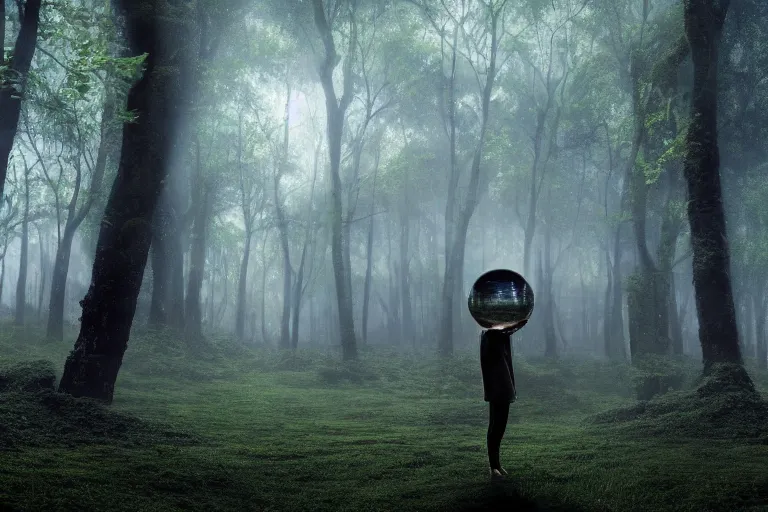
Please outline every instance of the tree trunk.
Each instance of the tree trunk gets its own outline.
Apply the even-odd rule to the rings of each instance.
[[[169,274],[175,269],[170,260],[171,256],[170,248],[174,234],[174,221],[170,195],[174,192],[170,191],[170,185],[166,183],[158,202],[153,219],[151,248],[152,286],[152,293],[148,323],[150,327],[157,328],[169,324],[168,302],[171,295],[169,288]]]
[[[352,100],[352,60],[356,54],[357,34],[354,17],[351,21],[351,33],[349,39],[349,50],[346,55],[343,67],[343,92],[341,98],[337,99],[333,81],[333,71],[339,62],[331,29],[326,18],[322,0],[313,0],[315,23],[324,45],[325,59],[319,70],[320,77],[326,100],[327,123],[330,163],[329,171],[331,180],[331,248],[338,307],[340,337],[344,361],[357,359],[357,349],[355,336],[351,290],[349,286],[350,281],[348,273],[352,270],[345,267],[343,250],[342,201],[342,187],[339,170],[344,120],[346,111]]]
[[[766,306],[768,305],[766,300],[767,296],[763,287],[759,292],[752,295],[755,325],[755,334],[757,367],[763,370],[768,369],[768,344],[766,340],[766,315],[768,312]]]
[[[151,225],[154,212],[167,172],[174,135],[185,105],[184,89],[195,69],[188,58],[198,53],[180,45],[197,45],[195,23],[189,19],[186,9],[177,12],[166,2],[145,1],[119,4],[125,16],[125,34],[131,56],[147,54],[143,75],[131,88],[128,95],[127,109],[138,114],[135,121],[125,124],[120,162],[99,233],[90,288],[81,303],[83,308],[80,332],[73,350],[67,359],[58,391],[112,402],[115,383],[127,345],[151,240]]]
[[[151,246],[152,288],[152,294],[148,322],[148,326],[156,328],[161,327],[167,323],[167,319],[165,302],[168,296],[168,268],[169,270],[166,242],[164,235],[159,227],[154,225]],[[159,204],[157,209],[160,210]]]
[[[22,225],[19,271],[17,283],[16,295],[15,325],[24,325],[26,306],[26,292],[28,261],[29,219],[29,177],[30,169],[25,167],[24,184],[25,189],[24,198],[24,209]]]
[[[262,243],[262,264],[263,262],[261,285],[261,295],[260,308],[261,326],[262,343],[267,343],[268,338],[266,330],[266,317],[265,313],[266,297],[266,281],[268,269],[268,262],[266,258],[266,249],[269,230],[265,230],[264,239]]]
[[[410,288],[409,249],[410,228],[408,210],[408,202],[407,181],[403,196],[404,201],[401,207],[401,223],[399,247],[399,277],[400,281],[399,286],[401,298],[402,316],[401,336],[403,344],[411,345],[414,341],[413,316]]]
[[[42,0],[27,0],[23,5],[23,11],[20,21],[20,30],[15,42],[10,62],[2,62],[8,68],[2,73],[12,79],[4,80],[0,88],[0,201],[4,196],[4,187],[8,165],[19,121],[22,101],[25,93],[27,78],[37,41],[40,12]],[[5,16],[3,16],[3,33],[5,25]]]
[[[443,357],[452,356],[454,345],[454,322],[464,317],[459,313],[461,301],[457,300],[463,293],[463,275],[467,232],[471,218],[475,211],[480,195],[480,172],[486,131],[490,112],[490,99],[495,80],[498,39],[498,20],[504,7],[503,3],[498,9],[494,6],[487,6],[490,10],[490,54],[485,83],[482,91],[481,120],[478,139],[474,151],[466,194],[462,203],[451,239],[445,270],[443,290],[441,299],[440,334],[438,352]],[[446,223],[446,230],[454,223]]]
[[[185,306],[184,299],[185,295],[184,274],[184,250],[182,240],[182,227],[177,214],[174,214],[172,221],[174,230],[167,239],[166,244],[166,249],[168,252],[168,271],[170,274],[168,292],[166,299],[168,324],[173,327],[180,330],[184,327],[185,317]]]
[[[368,229],[366,247],[366,270],[364,284],[362,314],[362,342],[366,345],[368,338],[368,318],[372,280],[373,252],[374,228],[374,217],[375,201],[377,173],[379,161],[379,151],[377,151],[375,160],[371,201],[371,210]]]
[[[684,170],[688,191],[688,213],[691,235],[693,279],[699,324],[699,337],[702,349],[705,374],[716,362],[729,362],[742,364],[730,276],[730,262],[719,170],[719,154],[717,132],[717,71],[719,42],[729,0],[685,0],[684,5],[685,31],[690,45],[693,67],[693,84],[690,123],[686,139]]]
[[[44,294],[46,283],[47,268],[46,259],[45,244],[41,229],[37,223],[36,226],[38,232],[40,267],[40,278],[37,301],[37,315],[39,320],[42,315],[42,307]]]
[[[3,254],[3,256],[0,260],[0,308],[2,308],[2,299],[4,286],[5,268],[5,254]]]
[[[198,205],[193,225],[190,255],[190,265],[185,305],[185,330],[188,335],[198,337],[202,335],[202,325],[201,294],[205,271],[206,241],[210,207],[210,192],[206,190],[200,194],[201,203]]]
[[[684,354],[683,343],[682,322],[678,310],[676,298],[677,294],[674,274],[670,272],[670,298],[675,298],[669,302],[670,328],[671,349],[673,355],[680,356]]]
[[[51,339],[57,341],[63,341],[63,327],[64,307],[66,296],[66,285],[72,245],[75,231],[71,226],[67,226],[64,231],[61,241],[57,250],[51,284],[51,293],[49,305],[49,312],[47,328],[47,336]]]
[[[244,252],[241,262],[238,280],[238,294],[237,298],[235,328],[236,336],[240,341],[244,340],[244,333],[246,306],[246,295],[247,273],[250,255],[250,250],[252,234],[250,226],[246,226],[246,236]]]
[[[293,292],[292,318],[291,333],[291,347],[294,351],[298,345],[299,329],[300,325],[301,303],[304,291],[304,282],[305,268],[307,257],[307,252],[312,235],[313,217],[314,192],[319,164],[320,145],[319,142],[315,149],[315,155],[313,169],[313,176],[310,191],[306,221],[306,230],[304,234],[304,241]]]

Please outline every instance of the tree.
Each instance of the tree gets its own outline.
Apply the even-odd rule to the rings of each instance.
[[[338,98],[333,79],[333,72],[339,63],[340,58],[337,52],[331,25],[322,0],[313,0],[313,10],[315,25],[323,44],[324,58],[319,70],[319,74],[326,101],[327,133],[329,148],[331,188],[331,248],[338,307],[342,352],[344,361],[357,359],[357,347],[354,326],[350,269],[346,267],[343,250],[342,201],[342,187],[340,175],[341,146],[345,114],[353,98],[353,65],[357,40],[357,27],[355,17],[357,4],[356,0],[351,0],[346,8],[350,26],[349,43],[343,65],[343,85],[341,97]]]
[[[684,24],[693,63],[693,87],[691,105],[690,123],[685,143],[684,173],[688,191],[688,216],[690,225],[693,256],[693,279],[699,323],[699,333],[705,373],[709,371],[714,363],[725,362],[742,364],[730,275],[730,262],[719,170],[719,153],[717,133],[717,71],[719,42],[730,0],[685,0],[684,5]]]
[[[444,118],[446,134],[449,140],[450,162],[448,191],[445,214],[445,266],[441,298],[439,344],[439,353],[443,356],[450,356],[453,352],[453,340],[458,296],[463,295],[463,278],[467,233],[469,225],[482,193],[480,186],[480,174],[490,110],[490,102],[497,71],[497,57],[500,40],[504,33],[504,13],[507,2],[503,0],[494,2],[473,4],[474,8],[463,5],[458,16],[445,4],[444,20],[440,22],[426,5],[422,4],[421,10],[441,39],[441,58],[449,63],[449,71],[444,78],[446,93]],[[458,57],[462,57],[470,67],[478,88],[475,99],[480,107],[479,120],[475,142],[471,155],[466,193],[459,197],[460,164],[457,152],[457,123],[456,66]],[[446,27],[451,27],[449,36]]]
[[[127,345],[151,240],[152,217],[167,173],[173,139],[188,104],[184,89],[196,72],[199,38],[194,20],[196,1],[186,1],[177,6],[155,0],[145,0],[138,2],[118,2],[117,8],[124,19],[124,31],[128,47],[127,52],[132,56],[146,55],[143,74],[129,90],[126,107],[137,114],[135,122],[125,123],[119,167],[102,220],[96,250],[90,287],[81,304],[83,308],[80,331],[73,350],[67,358],[59,387],[60,391],[76,396],[84,396],[112,402],[115,383]]]
[[[41,4],[41,0],[28,0],[24,2],[18,0],[20,29],[12,53],[7,61],[4,52],[0,57],[0,65],[6,68],[0,87],[0,201],[3,197],[5,180],[14,140],[17,130],[29,70],[36,46]],[[5,38],[5,2],[0,7],[0,34]]]

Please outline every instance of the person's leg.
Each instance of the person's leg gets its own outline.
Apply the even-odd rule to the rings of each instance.
[[[501,471],[500,454],[500,446],[505,430],[508,419],[509,407],[509,402],[489,402],[489,425],[487,435],[487,443],[489,463],[491,470],[496,469]]]

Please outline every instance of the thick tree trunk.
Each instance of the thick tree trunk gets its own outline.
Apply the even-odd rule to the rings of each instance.
[[[693,279],[699,323],[699,337],[702,349],[705,373],[717,362],[742,363],[730,275],[730,262],[719,170],[719,154],[717,132],[717,71],[719,42],[729,0],[685,0],[684,5],[685,30],[690,46],[694,71],[690,123],[686,139],[684,170],[688,191],[688,213],[691,235]]]
[[[27,0],[21,9],[20,30],[16,40],[10,62],[2,62],[7,68],[3,73],[10,80],[4,80],[0,87],[0,201],[4,196],[4,187],[8,165],[16,133],[29,70],[36,46],[37,39],[41,4],[41,0]],[[3,16],[3,37],[5,37],[5,16]]]
[[[177,12],[165,2],[145,1],[120,4],[125,17],[125,33],[131,55],[147,54],[143,76],[132,86],[128,96],[127,110],[138,113],[136,121],[124,125],[122,149],[118,171],[106,208],[97,243],[91,285],[81,304],[83,308],[80,334],[65,364],[59,390],[76,396],[85,396],[112,402],[114,386],[127,344],[151,241],[151,222],[166,174],[174,136],[185,104],[184,87],[194,71],[188,57],[196,55],[197,50],[179,46],[197,44],[193,21],[189,20],[186,8]]]

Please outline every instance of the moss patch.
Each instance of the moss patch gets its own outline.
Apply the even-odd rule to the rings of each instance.
[[[768,403],[755,389],[743,368],[736,365],[721,364],[713,367],[710,373],[695,389],[671,393],[663,397],[608,411],[595,415],[591,420],[594,425],[614,424],[630,432],[654,436],[679,436],[718,439],[749,439],[768,443]]]

